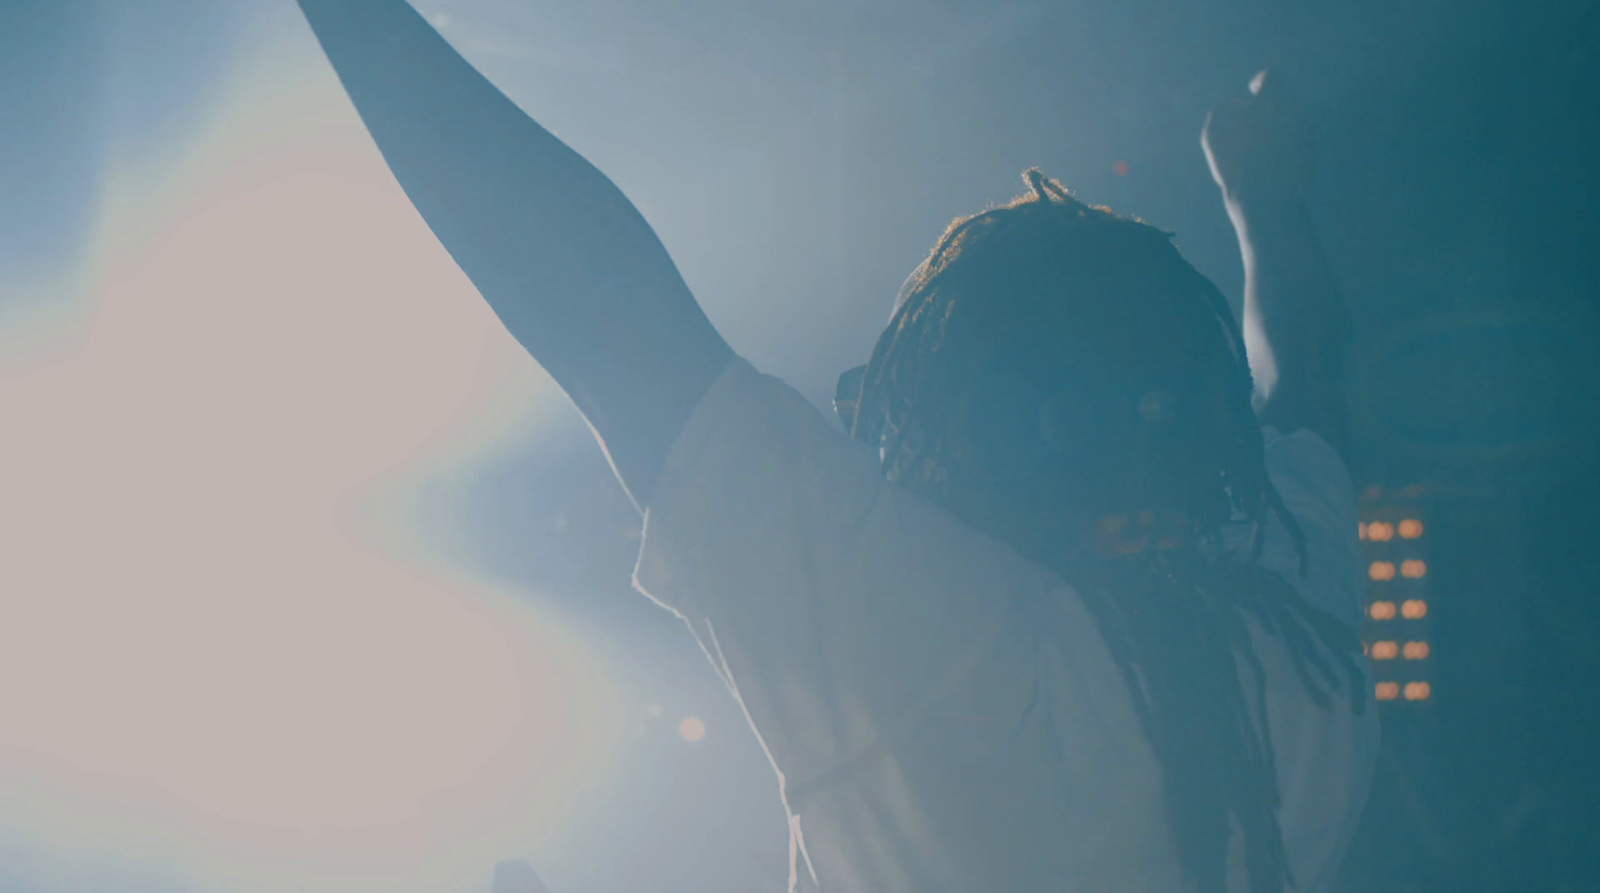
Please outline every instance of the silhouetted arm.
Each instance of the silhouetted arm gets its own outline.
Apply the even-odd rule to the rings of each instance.
[[[1316,165],[1311,130],[1282,96],[1258,77],[1251,98],[1216,109],[1207,123],[1202,141],[1239,239],[1245,274],[1245,292],[1242,324],[1257,388],[1259,418],[1286,432],[1305,426],[1343,452],[1347,417],[1342,394],[1342,366],[1352,327],[1331,266],[1320,245],[1305,198]]]
[[[642,509],[676,435],[704,393],[733,355],[694,299],[655,233],[625,196],[598,170],[521,111],[463,59],[405,0],[299,0],[300,6],[393,173],[424,219],[510,331],[568,394],[599,437],[619,477]]]
[[[1262,200],[1254,203],[1242,202],[1231,212],[1239,238],[1245,271],[1244,330],[1248,349],[1257,372],[1260,420],[1287,433],[1301,427],[1310,428],[1343,453],[1347,421],[1342,390],[1343,362],[1351,326],[1334,280],[1330,264],[1322,250],[1309,214],[1303,202]]]

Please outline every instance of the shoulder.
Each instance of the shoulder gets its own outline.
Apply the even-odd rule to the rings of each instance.
[[[1338,538],[1354,538],[1356,533],[1356,501],[1350,473],[1337,451],[1324,439],[1309,429],[1301,428],[1285,434],[1270,426],[1263,429],[1264,455],[1269,477],[1302,528],[1313,525]]]
[[[1270,426],[1263,430],[1265,462],[1272,483],[1305,538],[1305,545],[1310,561],[1309,574],[1300,575],[1298,550],[1276,517],[1268,518],[1267,541],[1261,562],[1297,586],[1311,602],[1358,627],[1365,584],[1358,532],[1357,502],[1350,473],[1336,450],[1315,432],[1302,428],[1286,434]]]

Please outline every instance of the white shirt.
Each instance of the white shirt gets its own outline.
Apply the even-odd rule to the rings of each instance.
[[[775,769],[791,825],[791,889],[894,893],[1080,891],[1177,891],[1186,888],[1164,816],[1161,772],[1094,621],[1060,577],[883,479],[875,453],[834,430],[798,393],[736,359],[708,393],[680,435],[654,492],[634,584],[687,622],[749,719]],[[1267,702],[1283,804],[1279,815],[1290,865],[1303,892],[1328,890],[1364,803],[1377,750],[1376,710],[1356,717],[1338,695],[1327,711],[1308,702],[1277,640],[1258,632],[1255,649],[1267,672]],[[1262,564],[1281,573],[1317,605],[1357,627],[1363,583],[1354,494],[1338,454],[1309,431],[1283,436],[1267,429],[1269,474],[1307,536],[1312,568],[1302,579],[1294,544],[1277,524],[1269,524]],[[1246,889],[1237,834],[1228,886]]]

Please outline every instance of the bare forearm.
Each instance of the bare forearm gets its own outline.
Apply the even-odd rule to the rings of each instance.
[[[1316,235],[1308,209],[1299,201],[1249,200],[1233,196],[1227,203],[1240,243],[1245,273],[1244,329],[1258,391],[1258,411],[1263,421],[1287,430],[1309,427],[1342,450],[1346,424],[1341,385],[1344,357],[1350,334],[1349,318],[1329,262]]]
[[[519,109],[447,44],[404,0],[299,0],[302,9],[393,173],[430,227],[512,333],[562,386],[591,424],[635,501],[643,506],[677,431],[732,353],[705,317],[664,248],[642,216],[608,178]]]

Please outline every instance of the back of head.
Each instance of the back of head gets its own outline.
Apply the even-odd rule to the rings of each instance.
[[[1213,534],[1239,512],[1258,517],[1265,493],[1258,432],[1250,408],[1250,380],[1239,339],[1221,294],[1179,255],[1167,232],[1080,202],[1035,170],[1027,173],[1031,193],[1003,206],[954,222],[912,279],[868,366],[856,426],[857,436],[884,446],[886,474],[1041,560],[1051,560],[1102,518],[1146,511],[1181,518],[1197,535]]]

